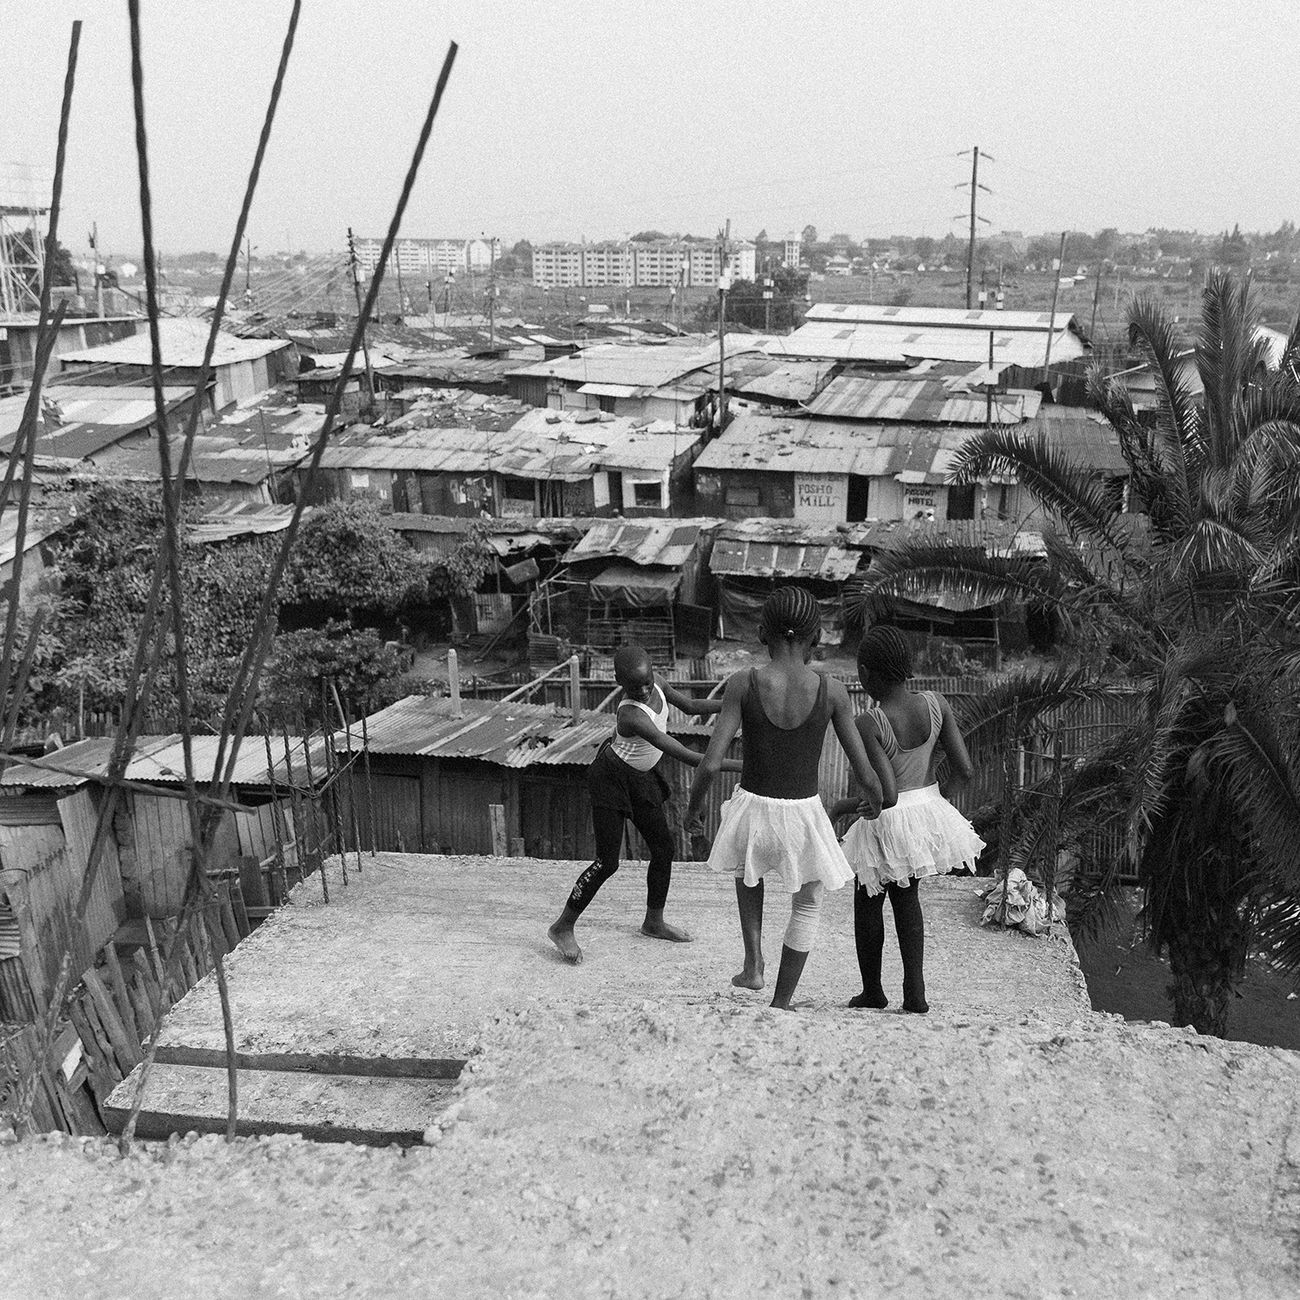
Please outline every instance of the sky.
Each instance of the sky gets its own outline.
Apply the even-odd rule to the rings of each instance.
[[[341,249],[347,233],[384,234],[449,41],[460,50],[401,234],[549,240],[618,238],[646,228],[713,236],[729,218],[734,236],[779,235],[813,222],[822,235],[965,234],[972,145],[981,147],[982,230],[1263,229],[1300,217],[1300,156],[1292,146],[1300,99],[1293,54],[1300,42],[1300,7],[1288,0],[1098,0],[1086,5],[1026,0],[842,0],[563,0],[307,0],[249,230],[256,251]],[[157,248],[175,253],[228,247],[291,10],[290,0],[142,0],[145,97]],[[51,175],[72,20],[84,19],[73,106],[61,241],[81,256],[93,221],[105,252],[128,257],[141,247],[125,0],[0,0],[8,69],[0,81],[0,185],[19,162]]]

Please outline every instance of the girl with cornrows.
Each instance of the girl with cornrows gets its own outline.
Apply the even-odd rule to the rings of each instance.
[[[744,967],[731,983],[754,991],[765,987],[761,933],[765,880],[790,895],[791,909],[771,1006],[788,1010],[815,936],[824,889],[840,888],[854,877],[818,794],[818,769],[827,725],[833,725],[861,790],[853,808],[863,817],[876,817],[883,803],[892,801],[892,782],[882,756],[884,784],[877,776],[866,746],[854,725],[852,709],[844,685],[808,666],[820,633],[820,615],[816,599],[804,588],[784,587],[771,594],[763,607],[760,634],[771,660],[761,668],[733,674],[726,683],[721,712],[693,782],[688,809],[688,824],[697,820],[709,788],[737,731],[744,729],[741,781],[726,803],[708,861],[711,868],[734,873],[744,951]]]
[[[858,667],[861,684],[876,704],[857,717],[858,729],[870,753],[883,753],[897,791],[897,802],[874,820],[856,820],[844,838],[844,852],[855,870],[854,915],[855,945],[864,988],[848,1004],[854,1007],[883,1008],[889,1004],[882,985],[883,903],[889,896],[903,965],[903,1011],[923,1014],[928,1011],[923,971],[924,925],[917,880],[974,864],[985,844],[967,820],[941,793],[934,774],[940,749],[947,757],[951,776],[964,783],[974,774],[971,761],[949,704],[939,693],[911,691],[906,684],[912,675],[911,651],[898,628],[878,624],[866,633],[859,648]],[[849,797],[834,805],[834,817],[855,813],[857,801],[851,786]]]

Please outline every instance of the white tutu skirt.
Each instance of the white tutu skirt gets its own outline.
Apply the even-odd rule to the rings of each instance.
[[[806,884],[820,880],[830,889],[838,889],[853,879],[853,871],[835,835],[834,828],[818,795],[802,799],[782,799],[757,795],[737,786],[722,808],[720,823],[708,860],[709,868],[734,874],[751,887],[768,877],[776,877],[792,895]]]
[[[885,885],[946,873],[965,867],[972,870],[985,844],[965,817],[940,793],[938,784],[899,793],[897,803],[873,820],[860,819],[853,824],[843,840],[844,851],[863,887],[872,895],[882,893]]]

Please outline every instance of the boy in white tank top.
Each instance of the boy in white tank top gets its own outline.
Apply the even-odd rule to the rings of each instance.
[[[667,733],[670,704],[689,714],[708,715],[721,711],[722,699],[695,699],[657,681],[648,655],[642,647],[628,645],[619,649],[614,658],[615,678],[623,693],[617,705],[615,735],[600,748],[587,773],[598,857],[579,877],[560,915],[546,933],[566,961],[579,964],[584,956],[574,934],[574,925],[601,886],[617,870],[626,821],[631,820],[648,846],[647,911],[640,931],[647,936],[677,942],[690,942],[690,935],[664,921],[663,913],[671,877],[673,842],[664,807],[670,789],[658,769],[664,754],[696,767],[704,755],[683,745]],[[740,771],[740,762],[728,759],[724,770]]]

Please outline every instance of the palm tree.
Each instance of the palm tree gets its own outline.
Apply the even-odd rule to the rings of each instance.
[[[1070,702],[1130,695],[1137,705],[1111,735],[1076,758],[1065,778],[1058,825],[1032,787],[1014,811],[1011,862],[1030,860],[1050,833],[1078,845],[1104,823],[1120,828],[1122,851],[1081,865],[1071,888],[1071,914],[1097,921],[1123,874],[1136,874],[1143,892],[1142,920],[1151,947],[1170,958],[1175,1023],[1220,1036],[1249,952],[1257,945],[1283,969],[1300,973],[1300,449],[1300,324],[1291,332],[1279,365],[1270,369],[1248,283],[1220,273],[1207,280],[1193,352],[1182,351],[1173,323],[1154,300],[1140,296],[1129,309],[1129,336],[1156,373],[1158,402],[1153,421],[1139,415],[1124,384],[1092,368],[1090,397],[1115,427],[1129,471],[1127,514],[1113,491],[1044,437],[996,427],[969,439],[953,468],[957,483],[1010,474],[1025,486],[1053,522],[1044,532],[1047,560],[988,556],[982,550],[915,541],[875,560],[863,595],[869,611],[880,598],[956,586],[986,604],[1010,598],[1039,604],[1067,629],[1068,657],[1052,671],[1014,675],[977,702],[966,721],[975,744],[1006,746],[1032,722],[1050,722]]]

